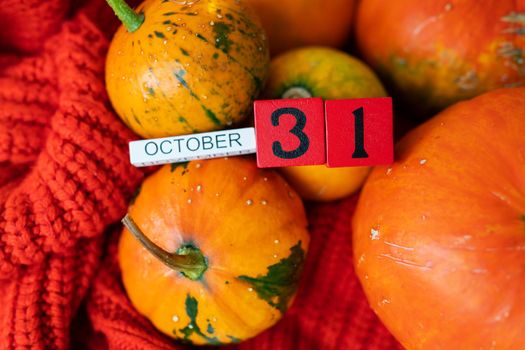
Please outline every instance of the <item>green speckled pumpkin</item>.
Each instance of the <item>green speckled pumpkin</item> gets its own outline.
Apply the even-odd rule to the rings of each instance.
[[[126,26],[121,26],[115,35],[109,49],[106,65],[106,84],[110,99],[117,113],[130,128],[143,137],[161,137],[220,129],[242,120],[251,109],[252,101],[258,94],[266,77],[269,58],[266,37],[255,17],[237,1],[219,0],[176,1],[156,0],[146,0],[133,12],[121,1],[108,1]]]
[[[294,299],[309,242],[306,217],[301,199],[276,172],[257,168],[255,161],[249,158],[235,157],[227,159],[217,159],[164,166],[145,180],[124,221],[126,225],[119,242],[119,262],[124,286],[131,301],[138,311],[145,316],[162,332],[179,340],[199,345],[215,345],[238,342],[253,337],[274,324],[281,318]]]

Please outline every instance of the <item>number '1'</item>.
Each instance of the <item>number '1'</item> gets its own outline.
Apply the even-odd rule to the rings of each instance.
[[[368,158],[368,155],[364,147],[364,116],[363,107],[360,107],[352,112],[354,118],[355,140],[355,146],[354,151],[351,158]]]

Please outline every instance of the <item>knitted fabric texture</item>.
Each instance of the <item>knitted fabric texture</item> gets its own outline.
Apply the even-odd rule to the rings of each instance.
[[[129,196],[143,176],[128,165],[127,142],[132,136],[112,114],[104,88],[103,78],[104,58],[108,41],[93,23],[80,12],[72,19],[58,25],[52,21],[43,22],[42,32],[51,33],[36,55],[2,55],[0,61],[0,298],[0,349],[66,349],[69,344],[69,325],[94,277],[101,253],[102,233],[109,224],[119,220],[125,212]],[[12,14],[12,23],[20,23],[16,16],[25,16],[25,22],[38,21],[41,2],[33,1],[37,18],[32,17],[29,3],[25,12]],[[36,48],[39,36],[28,31],[26,36],[30,47]],[[0,8],[8,8],[19,1],[2,1]],[[21,42],[20,46],[25,52],[28,46]]]
[[[157,332],[150,323],[133,309],[122,287],[116,257],[116,242],[121,229],[117,223],[126,211],[128,201],[144,174],[129,164],[127,142],[135,137],[112,112],[104,87],[104,62],[109,39],[117,23],[102,0],[71,1],[63,0],[0,0],[0,18],[2,25],[0,36],[0,304],[0,349],[178,349],[183,347]],[[276,327],[233,349],[391,349],[400,347],[379,322],[368,306],[352,268],[350,222],[356,199],[352,198],[339,203],[312,206],[309,211],[312,241],[299,294],[293,307]]]

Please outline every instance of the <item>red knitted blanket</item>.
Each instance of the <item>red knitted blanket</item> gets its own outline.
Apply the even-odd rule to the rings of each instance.
[[[116,260],[116,243],[120,230],[119,221],[126,211],[128,199],[143,177],[141,172],[128,163],[127,142],[134,137],[112,112],[104,87],[103,71],[105,54],[111,35],[117,24],[112,14],[102,0],[69,1],[65,0],[0,0],[0,180],[0,349],[179,349],[184,347],[157,332],[150,323],[133,309],[123,290]],[[356,197],[338,203],[313,205],[308,209],[312,240],[300,291],[294,305],[278,325],[256,338],[230,349],[395,349],[400,348],[369,309],[352,267],[350,223]]]

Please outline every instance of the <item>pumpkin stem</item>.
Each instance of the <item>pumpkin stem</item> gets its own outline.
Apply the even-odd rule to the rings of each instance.
[[[148,251],[167,266],[182,273],[183,275],[191,280],[199,280],[207,269],[207,262],[201,251],[197,248],[192,246],[187,246],[183,247],[177,251],[179,253],[170,253],[161,248],[153,242],[143,233],[130,216],[127,214],[122,220],[123,225],[133,234]]]
[[[285,99],[302,98],[311,98],[312,96],[311,92],[305,88],[300,86],[297,86],[289,88],[283,93],[281,98]]]
[[[137,30],[141,26],[144,21],[144,13],[137,13],[123,0],[106,0],[108,4],[113,10],[117,16],[129,32],[133,32]]]

